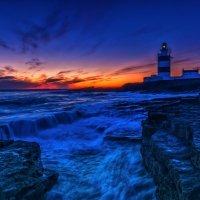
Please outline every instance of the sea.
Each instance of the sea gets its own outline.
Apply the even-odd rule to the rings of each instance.
[[[44,167],[55,170],[59,173],[58,181],[48,193],[43,198],[47,200],[152,200],[156,199],[154,193],[156,187],[152,179],[143,166],[142,158],[140,153],[142,132],[141,121],[146,119],[147,113],[143,107],[139,106],[138,102],[160,98],[183,96],[188,96],[188,94],[143,94],[135,92],[75,92],[68,90],[46,90],[42,91],[0,91],[0,139],[11,139],[18,140],[35,141],[39,143],[41,148],[41,157]]]

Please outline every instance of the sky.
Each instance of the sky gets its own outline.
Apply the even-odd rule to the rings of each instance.
[[[166,42],[168,47],[171,51],[172,58],[171,63],[172,70],[171,75],[176,76],[181,75],[183,69],[192,69],[200,67],[200,1],[191,0],[186,1],[182,0],[172,1],[158,1],[109,0],[18,0],[0,0],[0,89],[58,89],[92,87],[119,87],[126,83],[142,82],[144,76],[148,76],[157,73],[157,56],[163,42]]]

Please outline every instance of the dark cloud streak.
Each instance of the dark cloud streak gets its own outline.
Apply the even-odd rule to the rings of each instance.
[[[0,77],[0,80],[12,80],[16,77],[12,76],[3,76],[5,77]]]
[[[4,49],[14,51],[14,48],[10,47],[6,42],[1,39],[0,40],[0,47],[2,47]]]
[[[3,69],[0,69],[0,77],[2,77],[8,74],[17,73],[18,71],[12,67],[10,66],[3,66],[5,67],[0,67],[1,68]]]
[[[13,76],[3,76],[5,77],[0,77],[0,88],[1,90],[5,90],[12,89],[10,90],[17,89],[25,89],[34,88],[40,86],[40,84],[38,83],[33,83],[28,80],[20,80],[16,78]]]
[[[122,75],[133,72],[135,72],[141,69],[147,69],[151,68],[156,67],[156,63],[150,63],[150,64],[135,66],[126,67],[116,71],[113,73],[109,75],[114,76]]]
[[[49,13],[49,15],[43,21],[42,25],[30,22],[25,24],[29,24],[30,28],[25,30],[17,30],[16,33],[20,36],[22,44],[22,52],[26,53],[27,51],[31,51],[40,47],[41,45],[52,41],[52,40],[60,38],[68,32],[70,28],[70,23],[67,16],[61,9],[56,9],[52,12],[54,13]]]
[[[103,42],[104,41],[100,41],[98,42],[91,47],[89,47],[91,48],[82,55],[87,56],[88,56],[96,52],[96,50],[100,47]]]
[[[161,29],[158,27],[143,27],[134,32],[134,35],[137,36],[144,34],[147,34],[158,31],[159,30]]]
[[[47,78],[45,82],[48,83],[54,82],[58,82],[64,80],[61,78],[48,78],[48,80]]]
[[[59,75],[67,74],[74,71],[75,70],[68,70],[66,71],[61,71],[58,73],[56,74]]]
[[[15,69],[14,69],[10,66],[6,66],[4,67],[3,67],[6,71],[10,73],[14,73],[19,72]]]
[[[32,66],[28,68],[30,69],[34,69],[38,67],[43,64],[45,64],[39,60],[40,59],[34,58],[33,59],[25,63],[26,64]]]
[[[172,64],[181,64],[179,63],[183,64],[181,63],[192,62],[196,62],[196,60],[199,60],[199,57],[190,57],[188,58],[176,59],[172,59]]]

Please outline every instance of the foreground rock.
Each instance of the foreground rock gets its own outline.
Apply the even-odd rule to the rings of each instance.
[[[150,108],[147,120],[142,122],[143,129],[141,153],[143,157],[145,166],[147,170],[152,176],[156,185],[157,185],[156,194],[157,199],[164,200],[200,200],[200,125],[199,121],[200,117],[200,104],[197,99],[181,99],[178,103],[165,106],[156,107],[155,109]]]
[[[59,174],[52,170],[44,169],[41,160],[40,155],[41,153],[39,144],[35,142],[16,141],[10,140],[5,141],[0,139],[0,200],[14,199],[19,200],[23,199],[36,200],[40,200],[45,193],[56,183]]]

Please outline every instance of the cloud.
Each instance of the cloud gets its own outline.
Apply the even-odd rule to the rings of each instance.
[[[103,42],[104,41],[100,41],[98,42],[92,46],[91,46],[89,50],[84,53],[84,56],[88,55],[86,56],[88,56],[96,52],[96,50],[100,47],[98,46],[102,46],[101,45]]]
[[[146,70],[144,71],[137,72],[137,75],[139,73],[143,74],[141,73],[148,74],[148,73],[151,74],[149,73],[153,74],[158,73],[156,71]],[[156,68],[156,70],[157,70],[157,69]]]
[[[0,77],[5,75],[5,70],[0,70]]]
[[[41,74],[38,79],[41,81],[43,81],[47,79],[47,75],[45,74]]]
[[[76,73],[80,75],[85,75],[89,73],[84,71],[83,71],[79,69],[75,71],[77,72]]]
[[[6,42],[1,39],[0,40],[0,48],[1,46],[4,50],[5,49],[9,50],[14,51],[14,49],[8,45],[7,44]]]
[[[101,81],[105,80],[105,77],[102,75],[98,75],[96,76],[90,76],[85,78],[84,80],[87,81]]]
[[[5,77],[0,77],[0,80],[11,80],[15,78],[14,76],[3,76]]]
[[[84,82],[85,80],[78,77],[74,77],[73,79],[69,80],[65,80],[63,83],[68,85],[76,83]]]
[[[46,83],[51,83],[56,82],[59,86],[59,84],[63,84],[68,85],[74,83],[83,82],[84,80],[85,79],[80,79],[80,78],[76,76],[71,79],[66,77],[62,78],[51,77],[46,79],[45,82]]]
[[[2,73],[2,76],[0,76],[0,89],[20,89],[39,88],[66,88],[74,84],[86,82],[95,83],[103,81],[107,81],[111,80],[112,76],[107,76],[103,74],[93,76],[81,77],[79,77],[83,75],[78,73],[79,72],[84,73],[83,71],[77,70],[73,70],[77,72],[77,75],[65,77],[65,73],[59,73],[52,77],[47,77],[47,75],[43,74],[42,74],[37,78],[37,82],[32,82],[30,78],[21,76],[5,76],[4,73],[5,69]],[[60,71],[63,72],[67,72],[65,71]],[[60,74],[62,75],[64,76],[60,76]],[[70,71],[69,69],[68,72]]]
[[[47,78],[45,82],[48,83],[54,82],[58,82],[64,80],[61,78]]]
[[[110,80],[111,77],[107,77],[103,75],[90,76],[82,78],[78,75],[70,76],[71,77],[60,76],[60,74],[62,75],[64,74],[59,72],[56,76],[47,78],[46,76],[41,77],[40,82],[42,84],[47,86],[48,87],[52,85],[53,85],[54,88],[65,88],[72,84],[80,83],[85,82],[91,82],[91,83],[95,81],[95,82],[99,82],[107,80],[107,81]],[[73,70],[79,72],[80,72],[79,70]],[[83,72],[81,70],[81,74],[82,73],[85,73]]]
[[[172,63],[177,63],[175,64],[179,63],[183,63],[193,61],[193,63],[195,58],[185,58],[183,59],[176,59],[172,60]],[[197,57],[196,59],[198,59]]]
[[[154,32],[158,30],[160,30],[160,28],[158,27],[143,27],[134,32],[134,35],[137,36],[148,33]]]
[[[26,64],[32,66],[30,67],[28,68],[30,69],[34,69],[43,64],[45,64],[39,60],[40,59],[34,58],[32,60],[25,63]]]
[[[52,40],[60,38],[68,32],[70,28],[70,23],[67,16],[66,15],[61,9],[57,9],[50,13],[48,15],[43,21],[41,19],[41,23],[31,23],[30,21],[25,23],[25,25],[30,27],[29,29],[28,27],[24,30],[17,30],[16,33],[20,36],[22,44],[22,52],[32,51],[33,50],[37,49],[42,45],[46,43],[51,42]]]
[[[61,71],[58,73],[57,74],[57,75],[68,74],[71,72],[75,71],[73,70],[68,70],[66,71]]]
[[[16,89],[26,89],[39,87],[41,85],[38,83],[33,83],[31,82],[27,79],[21,80],[16,77],[12,76],[3,76],[5,77],[0,77],[0,88],[1,90]]]
[[[143,69],[147,69],[151,68],[156,67],[156,63],[151,63],[149,64],[144,65],[132,66],[123,68],[114,72],[115,73],[109,74],[112,76],[125,75],[123,74],[131,73],[135,71],[137,71],[138,74],[138,70]]]
[[[6,66],[4,67],[3,67],[6,71],[10,73],[14,73],[18,72],[18,71],[14,69],[10,66]]]
[[[70,70],[62,71],[58,72],[56,76],[63,77],[63,76],[72,72],[73,72],[79,75],[85,75],[89,73],[84,71],[83,71],[79,69],[75,70]]]
[[[9,66],[0,67],[3,69],[0,69],[0,77],[2,77],[6,75],[7,74],[9,74],[19,72],[15,69],[12,68],[14,67]],[[8,77],[10,77],[9,75]]]
[[[53,88],[67,88],[70,84],[81,83],[79,82],[84,82],[85,80],[80,78],[76,76],[77,77],[70,78],[64,77],[66,78],[59,78],[53,77],[47,78],[47,79],[42,81],[41,84],[46,85],[46,87],[50,87],[53,86]]]

